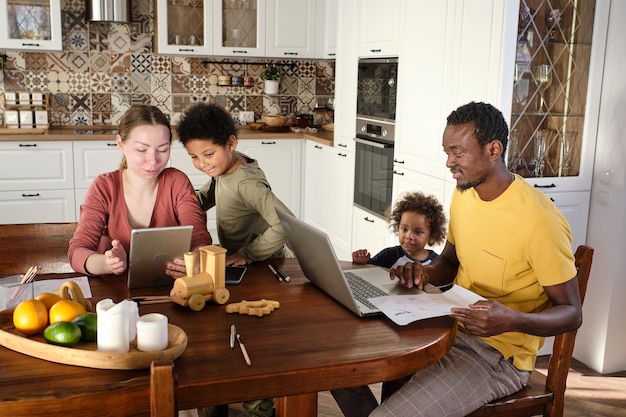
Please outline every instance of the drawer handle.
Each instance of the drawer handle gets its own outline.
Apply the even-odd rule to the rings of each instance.
[[[339,143],[338,146],[343,148],[347,148],[348,145],[347,144]]]
[[[341,157],[347,157],[347,154],[341,153],[336,154]]]
[[[114,142],[115,143],[109,143],[111,142],[107,143],[107,146],[110,147],[115,147],[118,145]]]
[[[394,170],[393,173],[393,174],[402,176],[406,175],[402,172],[398,172]]]
[[[28,198],[31,197],[38,197],[41,195],[38,193],[34,194],[22,194],[22,197]]]
[[[400,160],[394,159],[394,163],[403,164],[406,162],[404,160]]]
[[[296,52],[284,52],[284,55],[296,56],[299,54]]]
[[[556,185],[553,183],[549,185],[542,185],[534,184],[534,187],[537,188],[556,188]]]
[[[276,141],[262,141],[261,144],[264,145],[272,145],[276,144]]]
[[[371,219],[368,217],[364,217],[364,220],[368,222],[373,223],[375,222],[375,220]]]
[[[19,146],[20,147],[37,147],[37,144],[24,144],[20,143]]]
[[[380,49],[370,49],[370,52],[375,53],[383,51]]]
[[[322,147],[318,145],[314,145],[314,148],[318,149],[322,149]]]

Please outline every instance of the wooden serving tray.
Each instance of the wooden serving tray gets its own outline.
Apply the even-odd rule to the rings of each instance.
[[[46,342],[42,335],[26,337],[14,328],[12,317],[13,309],[0,311],[0,344],[14,351],[41,359],[63,364],[103,369],[140,369],[149,368],[153,360],[173,360],[180,356],[186,348],[188,341],[186,333],[180,328],[172,324],[168,324],[169,343],[165,350],[154,352],[143,352],[138,350],[135,342],[131,343],[130,351],[126,353],[110,352],[98,352],[96,343],[85,343],[81,342],[76,346],[71,348],[53,345]]]

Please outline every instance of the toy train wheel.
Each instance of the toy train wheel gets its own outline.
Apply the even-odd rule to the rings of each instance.
[[[198,294],[193,294],[189,299],[189,308],[194,311],[200,311],[204,308],[205,304],[205,299],[202,295]]]
[[[224,304],[229,300],[230,294],[228,289],[224,288],[216,288],[214,292],[214,301],[218,304]]]

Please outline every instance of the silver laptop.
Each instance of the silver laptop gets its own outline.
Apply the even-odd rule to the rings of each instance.
[[[372,267],[342,270],[329,238],[326,234],[276,207],[276,211],[305,276],[315,285],[357,315],[362,317],[382,314],[368,299],[369,298],[392,294],[414,294],[421,291],[416,289],[409,289],[390,279],[388,270],[380,267]]]
[[[178,226],[132,229],[131,234],[128,273],[128,287],[132,289],[150,287],[173,286],[173,278],[165,274],[166,264],[176,258],[183,256],[190,248],[193,226],[192,225]]]

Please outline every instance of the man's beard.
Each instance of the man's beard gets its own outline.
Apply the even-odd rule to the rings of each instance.
[[[466,183],[461,184],[457,184],[456,188],[460,191],[463,192],[471,188],[474,188],[480,185],[485,182],[485,176],[481,176],[477,179]]]

